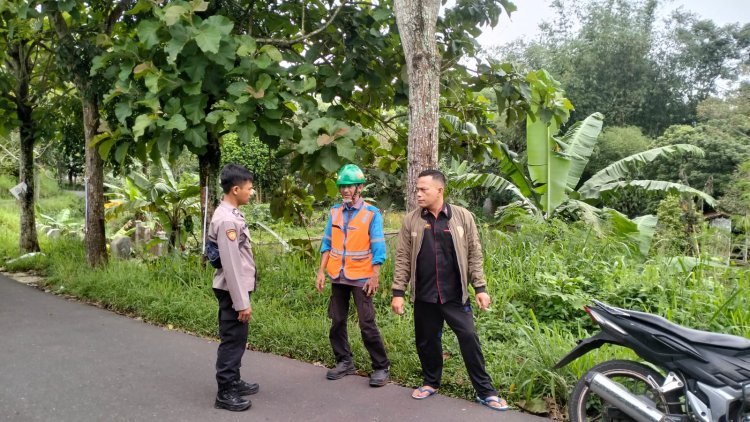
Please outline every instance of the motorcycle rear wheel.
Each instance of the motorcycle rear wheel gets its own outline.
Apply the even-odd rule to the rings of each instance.
[[[663,394],[658,391],[658,387],[664,383],[664,376],[651,367],[637,362],[625,360],[615,360],[602,363],[591,368],[589,372],[598,372],[619,383],[636,395],[645,397],[652,401],[659,410],[666,413],[678,413],[680,408],[676,400],[677,393]],[[606,403],[586,385],[583,376],[578,382],[570,397],[569,406],[570,422],[622,422],[633,421],[633,419]]]

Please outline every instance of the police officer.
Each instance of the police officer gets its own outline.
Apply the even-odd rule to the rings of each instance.
[[[387,357],[383,341],[376,323],[372,297],[378,289],[380,268],[386,257],[386,247],[383,232],[382,216],[377,208],[364,202],[361,196],[365,179],[364,174],[358,166],[348,163],[339,170],[336,184],[342,197],[342,203],[334,205],[330,210],[321,247],[321,262],[317,276],[316,287],[322,293],[327,278],[331,278],[332,286],[328,314],[332,321],[329,337],[337,363],[326,375],[328,380],[336,380],[355,372],[347,331],[347,320],[350,296],[354,298],[363,342],[371,357],[373,371],[368,384],[374,387],[384,386],[388,381],[390,363]]]
[[[219,305],[218,319],[221,342],[218,348],[216,366],[216,379],[219,387],[214,407],[235,411],[247,410],[251,405],[250,400],[244,397],[258,392],[260,386],[256,383],[247,383],[240,378],[240,368],[248,337],[248,325],[252,312],[250,297],[255,288],[256,267],[250,244],[250,235],[243,215],[237,207],[248,203],[253,193],[253,175],[240,165],[228,164],[221,171],[220,180],[224,195],[220,205],[216,208],[209,227],[208,240],[217,244],[222,267],[216,270],[213,281],[213,289]]]

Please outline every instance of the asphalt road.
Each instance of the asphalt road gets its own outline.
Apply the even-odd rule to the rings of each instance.
[[[231,412],[213,408],[216,389],[214,374],[216,342],[151,325],[92,306],[47,293],[0,275],[0,421],[248,421],[473,421],[541,422],[549,420],[514,411],[496,412],[472,402],[437,395],[419,402],[410,398],[410,389],[391,384],[377,389],[369,387],[365,377],[349,376],[333,382],[325,379],[325,368],[273,355],[248,351],[244,356],[242,372],[245,379],[261,383],[260,393],[250,397],[254,405],[246,412]]]

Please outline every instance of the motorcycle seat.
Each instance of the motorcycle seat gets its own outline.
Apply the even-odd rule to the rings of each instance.
[[[727,334],[723,334],[697,330],[681,326],[671,322],[663,317],[647,313],[629,310],[622,310],[641,321],[661,327],[668,330],[681,337],[693,343],[722,348],[739,350],[750,349],[750,340],[746,338]]]

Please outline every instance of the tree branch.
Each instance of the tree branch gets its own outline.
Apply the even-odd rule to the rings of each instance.
[[[119,1],[107,18],[104,29],[104,34],[110,35],[115,25],[125,11],[131,8],[133,0],[127,0],[123,1]]]
[[[256,38],[256,42],[260,43],[276,45],[277,46],[287,47],[305,40],[320,33],[331,25],[341,10],[347,3],[344,2],[336,8],[328,21],[314,31],[289,40],[284,39],[266,38]]]

